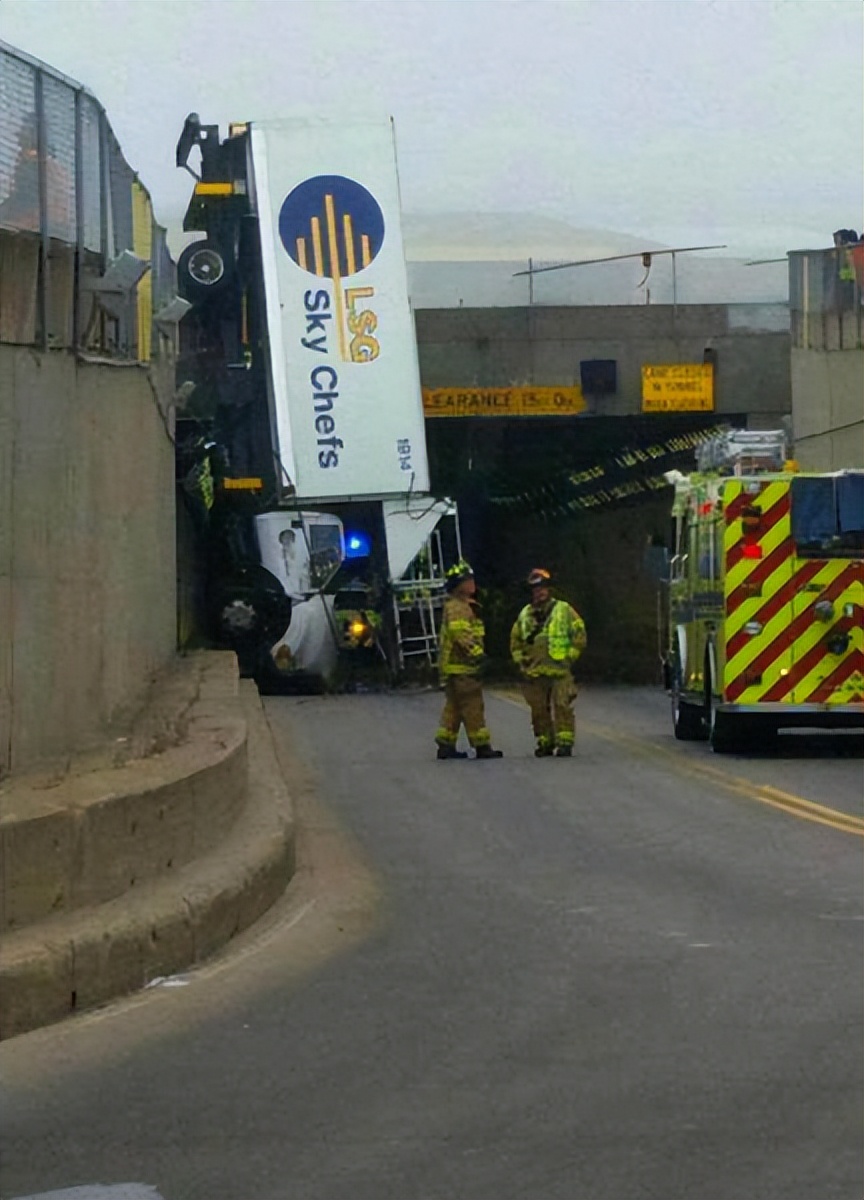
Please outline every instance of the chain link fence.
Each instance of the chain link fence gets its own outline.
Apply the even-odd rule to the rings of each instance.
[[[126,160],[100,103],[80,85],[0,41],[0,342],[75,350],[118,360],[145,362],[162,355],[175,341],[176,317],[169,319],[168,307],[176,297],[176,270],[167,248],[165,231],[155,221],[149,195]]]

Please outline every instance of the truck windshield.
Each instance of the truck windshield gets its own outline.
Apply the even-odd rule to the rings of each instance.
[[[792,481],[791,506],[792,533],[799,557],[864,557],[864,473],[830,478],[799,478]]]

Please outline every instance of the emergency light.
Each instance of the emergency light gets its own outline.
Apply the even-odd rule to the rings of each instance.
[[[345,533],[345,553],[346,559],[355,559],[368,557],[371,550],[371,539],[367,534],[361,531],[353,531]]]

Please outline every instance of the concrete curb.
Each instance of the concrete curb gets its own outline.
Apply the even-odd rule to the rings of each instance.
[[[254,684],[244,680],[239,685],[239,706],[247,728],[248,785],[245,804],[227,835],[213,849],[178,870],[106,902],[53,917],[4,936],[0,945],[0,1038],[8,1038],[135,991],[157,977],[173,974],[205,959],[262,915],[283,892],[294,872],[295,844],[293,816],[263,707]],[[213,696],[214,715],[220,704]]]
[[[183,674],[174,676],[195,696],[182,709],[183,741],[158,752],[129,761],[91,768],[86,757],[57,778],[24,777],[6,782],[0,790],[0,934],[17,932],[23,927],[114,899],[205,855],[227,835],[245,804],[247,781],[247,727],[238,702],[238,674],[233,654],[202,654],[185,659]]]

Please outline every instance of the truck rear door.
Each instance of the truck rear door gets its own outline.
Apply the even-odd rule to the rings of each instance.
[[[724,699],[731,704],[752,705],[764,702],[781,691],[793,668],[793,603],[796,587],[790,517],[789,481],[785,480],[733,479],[725,485],[723,495],[725,522],[725,629]]]

